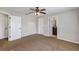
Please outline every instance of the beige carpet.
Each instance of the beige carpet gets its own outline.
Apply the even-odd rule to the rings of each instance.
[[[0,50],[3,51],[79,51],[79,45],[77,44],[72,43],[65,41],[57,39],[51,37],[47,37],[42,35],[30,35],[32,36],[25,37],[21,39],[9,42],[10,41],[4,40],[0,40]]]

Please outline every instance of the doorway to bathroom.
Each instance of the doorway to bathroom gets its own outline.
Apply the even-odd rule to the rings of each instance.
[[[49,18],[49,28],[50,36],[55,37],[53,38],[57,38],[57,21],[58,17],[57,16],[53,16]]]

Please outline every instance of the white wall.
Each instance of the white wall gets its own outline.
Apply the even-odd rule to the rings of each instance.
[[[39,17],[38,20],[38,34],[42,34],[48,36],[52,36],[50,37],[54,36],[52,34],[53,29],[52,28],[54,25],[53,19],[54,21],[53,17],[54,17],[58,18],[55,16],[45,16],[43,17]]]
[[[72,42],[77,43],[79,44],[79,10],[74,10],[70,11],[64,12],[53,16],[58,16],[57,24],[58,30],[58,39],[60,39]]]
[[[0,39],[7,38],[8,36],[8,16],[3,14],[0,14]]]
[[[43,28],[42,32],[43,30],[43,34],[49,35],[50,33],[50,36],[52,36],[51,33],[52,32],[51,28],[49,28],[48,25],[46,18],[47,20],[50,16],[50,22],[51,20],[50,24],[50,27],[52,27],[53,26],[51,22],[52,22],[52,17],[55,16],[57,17],[57,32],[58,36],[57,34],[58,39],[59,39],[72,42],[74,43],[78,43],[79,45],[79,10],[77,9],[69,11],[68,11],[61,13],[49,16],[44,17],[40,17],[39,19],[43,18],[42,19],[44,20]],[[48,28],[50,29],[48,31]],[[48,33],[46,32],[50,32]],[[48,20],[48,22],[49,22],[49,21]]]
[[[49,21],[48,17],[41,17],[37,19],[38,21],[38,34],[42,34],[48,36],[49,36]]]
[[[27,15],[29,16],[22,16],[22,37],[25,36],[29,35],[36,34],[36,17],[35,16],[31,16]]]

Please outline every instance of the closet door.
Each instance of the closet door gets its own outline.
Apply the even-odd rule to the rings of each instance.
[[[16,39],[20,39],[21,37],[21,17],[19,16],[9,16],[9,38],[8,36],[9,40],[9,41],[16,40]]]
[[[7,27],[9,26],[7,24],[8,16],[4,14],[0,14],[0,39],[3,39],[8,37],[7,31],[8,31]]]

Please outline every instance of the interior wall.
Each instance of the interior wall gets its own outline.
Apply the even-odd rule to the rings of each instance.
[[[35,16],[31,16],[27,15],[29,16],[22,16],[22,24],[21,22],[22,26],[22,37],[29,35],[36,34],[36,17]]]
[[[38,20],[38,34],[43,34],[44,35],[53,37],[52,32],[53,34],[53,29],[52,28],[54,25],[53,19],[54,21],[53,17],[55,17],[57,20],[57,17],[55,16],[45,16],[43,17],[39,17]]]
[[[79,44],[79,9],[74,9],[76,10],[72,10],[64,12],[57,14],[49,16],[44,17],[40,17],[39,19],[43,18],[41,19],[45,20],[42,22],[44,23],[43,26],[43,31],[42,29],[43,33],[44,34],[51,36],[53,35],[51,35],[52,31],[50,27],[51,27],[53,26],[51,22],[52,22],[52,17],[55,16],[57,17],[57,38],[63,40],[72,42],[77,43]],[[49,28],[48,26],[47,20],[45,19],[47,19],[50,18],[50,26]],[[48,31],[48,27],[49,29]],[[49,22],[49,21],[48,20],[48,22]],[[50,33],[47,33],[48,32]]]
[[[60,39],[72,42],[77,43],[79,44],[79,10],[71,10],[73,11],[69,11],[58,14],[57,14],[53,16],[58,16],[57,24],[58,30],[58,39]]]
[[[49,36],[49,18],[47,17],[41,17],[37,19],[38,21],[38,34],[42,34],[46,36]]]
[[[8,16],[4,14],[0,13],[0,39],[7,38],[8,36]]]

